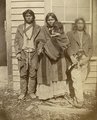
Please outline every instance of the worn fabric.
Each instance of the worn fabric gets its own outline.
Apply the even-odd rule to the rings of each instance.
[[[25,24],[22,24],[18,26],[15,38],[14,45],[16,54],[20,53],[22,50],[22,48],[24,44],[24,27],[23,29],[24,25]],[[38,27],[38,25],[34,24],[33,29],[33,39],[35,47],[36,50],[36,41],[39,33],[41,29],[39,25]]]
[[[65,34],[61,34],[60,36],[56,36],[51,38],[51,40],[47,41],[45,45],[44,44],[45,52],[48,56],[50,59],[55,60],[56,60],[61,57],[62,52],[63,54],[64,48],[65,50],[68,46],[68,41],[65,40],[66,38]]]
[[[28,91],[28,93],[34,93],[35,91],[36,83],[36,79],[37,75],[36,72],[37,68],[35,67],[37,67],[37,63],[36,59],[39,60],[35,57],[37,57],[36,52],[34,51],[30,53],[26,52],[23,50],[21,52],[21,61],[19,61],[19,65],[20,77],[20,83],[21,93],[25,93],[27,89]]]
[[[66,80],[67,76],[66,75],[66,61],[64,56],[59,59],[57,60],[59,61],[50,61],[50,59],[46,56],[48,55],[43,54],[40,59],[40,61],[37,74],[37,80],[38,84],[41,84],[50,85],[50,81],[62,81]]]
[[[74,91],[77,102],[83,102],[84,100],[83,92],[84,88],[82,87],[84,87],[84,83],[87,77],[88,69],[88,63],[78,68],[73,68],[71,72],[71,76],[72,78]]]
[[[24,31],[25,33],[24,28],[24,24],[22,24],[18,26],[15,38],[14,44],[16,55],[19,53],[21,54],[22,60],[23,61],[18,61],[19,63],[18,62],[19,68],[20,71],[20,67],[25,64],[25,53],[23,53],[24,38]],[[39,26],[35,24],[34,26],[33,24],[33,40],[35,47],[34,56],[35,56],[33,61],[36,62],[32,65],[34,69],[37,69],[37,63],[38,65],[37,61],[38,63],[38,58],[36,46],[36,40],[39,33],[41,29],[40,26]]]
[[[48,57],[45,53],[45,50],[43,54],[39,56],[40,60],[40,61],[37,77],[38,79],[38,83],[41,84],[41,83],[49,85],[50,83],[50,81],[59,81],[66,80],[66,62],[64,54],[64,53],[63,51],[62,55],[60,55],[59,59],[55,61],[50,59],[49,56]],[[48,44],[49,41],[51,41],[51,37],[48,29],[46,25],[44,26],[43,27],[38,37],[38,43],[39,41],[38,48],[38,49],[42,48],[47,44]],[[69,42],[66,36],[64,34],[64,39],[63,37],[62,42],[60,39],[60,44],[59,44],[61,47],[61,43],[64,48],[65,51],[66,47],[69,43]],[[51,46],[48,47],[51,49],[52,53],[53,51],[53,47]]]
[[[83,45],[82,41],[83,37],[83,31],[80,32],[79,30],[78,33],[80,41],[80,48],[82,48],[82,43]]]
[[[70,56],[76,54],[79,50],[81,47],[81,45],[79,35],[77,31],[71,31],[67,33],[68,39],[70,40],[70,44],[71,44],[69,48],[68,49],[68,53]],[[92,41],[89,34],[85,32],[83,33],[82,42],[82,48],[84,52],[87,57],[91,58],[93,50]]]
[[[27,76],[22,76],[24,77],[20,77],[20,86],[21,94],[30,93],[28,94],[35,93],[36,89],[36,79],[30,78],[28,80]]]
[[[66,94],[64,93],[68,93],[68,84],[67,86],[66,81],[59,81],[57,82],[51,82],[50,85],[51,86],[49,86],[42,84],[38,84],[37,89],[37,94],[36,95],[40,98],[38,99],[46,100],[54,97],[63,96]]]
[[[67,77],[66,74],[66,62],[64,52],[62,52],[60,56],[59,56],[57,60],[51,59],[49,55],[45,53],[47,52],[47,51],[44,51],[47,50],[46,47],[47,49],[48,47],[48,53],[52,54],[56,56],[57,51],[58,52],[56,48],[55,44],[52,44],[51,39],[52,39],[50,35],[49,31],[46,25],[44,26],[43,26],[41,31],[38,37],[38,49],[45,48],[44,50],[43,53],[39,56],[40,62],[39,61],[39,66],[37,74],[37,85],[38,83],[37,90],[37,94],[40,100],[41,98],[45,99],[54,97],[55,91],[56,93],[56,95],[60,95],[59,94],[57,91],[57,89],[55,90],[54,87],[59,85],[60,87],[60,93],[65,94],[65,83],[67,81],[65,81]],[[62,47],[63,45],[64,50],[62,51],[65,51],[67,46],[69,43],[69,42],[66,36],[64,34],[64,38],[62,39],[60,39],[60,44],[57,45],[60,45],[62,49]],[[44,91],[46,91],[48,92],[44,94]],[[55,55],[54,53],[55,50]],[[56,86],[55,84],[56,82]],[[64,87],[62,87],[63,85]],[[61,45],[62,43],[62,46]]]
[[[25,93],[24,94],[27,92],[29,93],[33,93],[35,92],[36,84],[36,77],[37,77],[36,73],[38,66],[38,58],[36,46],[36,40],[39,33],[41,29],[38,25],[34,24],[32,26],[32,24],[26,28],[24,29],[25,24],[25,23],[18,26],[15,38],[14,44],[16,55],[19,54],[21,55],[21,60],[18,60],[18,64],[20,73],[20,83],[21,93]],[[28,39],[31,40],[30,43],[31,45],[25,46],[28,45],[24,42],[26,41],[27,43],[27,37],[28,36],[28,37],[32,39]],[[28,33],[30,34],[27,33],[26,32],[27,32],[31,29],[33,29],[32,32],[32,34]],[[33,46],[35,46],[34,49],[33,48],[32,50]],[[27,35],[26,37],[25,34],[25,33],[27,34]],[[27,46],[27,50],[26,48]]]
[[[74,56],[78,55],[79,56],[78,54],[79,51],[82,50],[82,54],[81,57],[79,57],[78,61],[78,65],[74,67],[73,68],[71,71],[71,77],[73,84],[74,91],[75,93],[75,97],[76,97],[78,102],[84,101],[83,94],[83,84],[87,77],[89,71],[88,67],[89,69],[89,60],[86,58],[89,58],[90,59],[92,55],[93,48],[92,46],[92,42],[90,38],[90,35],[87,33],[83,31],[83,33],[79,33],[76,31],[70,31],[72,32],[68,32],[67,35],[70,41],[70,46],[67,51],[69,56],[70,58],[70,56]],[[83,63],[81,66],[80,62],[83,61]],[[71,64],[73,63],[69,60]]]
[[[35,49],[34,41],[33,36],[33,26],[28,24],[25,24],[24,27],[25,32],[24,33],[24,43],[22,49],[29,49],[27,48],[31,49]],[[30,28],[30,26],[31,26],[31,27]],[[25,29],[26,29],[26,30],[25,31]]]
[[[19,62],[19,66],[20,76],[23,77],[21,76],[26,76],[28,73],[27,72],[29,69],[29,76],[32,77],[33,77],[35,73],[34,71],[37,70],[38,66],[38,60],[37,53],[34,49],[34,51],[29,53],[24,51],[23,49],[21,52],[21,60],[17,61]]]

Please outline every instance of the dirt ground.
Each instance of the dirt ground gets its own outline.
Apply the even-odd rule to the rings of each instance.
[[[12,91],[8,90],[0,90],[0,105],[1,109],[0,111],[2,111],[5,113],[8,118],[8,120],[96,120],[97,118],[97,117],[96,99],[97,98],[91,95],[85,95],[85,102],[83,108],[80,109],[78,108],[73,107],[68,101],[67,98],[63,98],[63,97],[55,99],[54,99],[47,101],[40,101],[37,99],[31,100],[28,96],[25,100],[19,101],[17,99],[18,95],[13,93]]]

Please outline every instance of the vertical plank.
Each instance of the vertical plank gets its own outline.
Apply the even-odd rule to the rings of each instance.
[[[12,44],[11,41],[11,0],[6,0],[6,14],[7,12],[6,16],[6,20],[7,24],[6,27],[7,25],[6,36],[7,50],[7,59],[8,73],[8,80],[10,81],[8,81],[10,89],[11,87],[12,89],[12,84],[9,83],[12,83],[12,60],[11,56],[12,52],[11,45]]]
[[[97,0],[93,0],[93,17],[92,15],[93,19],[92,17],[93,21],[93,45],[94,49],[93,47],[94,51],[93,49],[93,55],[96,56],[97,56]]]
[[[44,0],[44,4],[45,12],[45,17],[47,14],[48,13],[52,11],[52,4],[51,6],[52,0]]]

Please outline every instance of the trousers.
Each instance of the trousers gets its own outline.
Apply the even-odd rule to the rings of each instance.
[[[19,64],[20,78],[20,85],[21,93],[23,93],[24,94],[28,92],[29,94],[34,93],[35,93],[36,89],[36,79],[37,65],[37,56],[36,51],[28,52],[27,52],[23,50],[21,53],[21,61],[20,59]]]

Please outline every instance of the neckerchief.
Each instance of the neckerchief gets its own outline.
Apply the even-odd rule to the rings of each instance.
[[[33,27],[33,24],[32,24],[26,28],[26,24],[24,24],[24,31],[23,31],[25,35],[27,38],[27,40],[31,40],[31,39],[33,35],[33,30],[32,30],[32,34],[31,35],[29,39],[29,36],[25,33],[32,27],[32,29],[33,29],[32,25]]]

